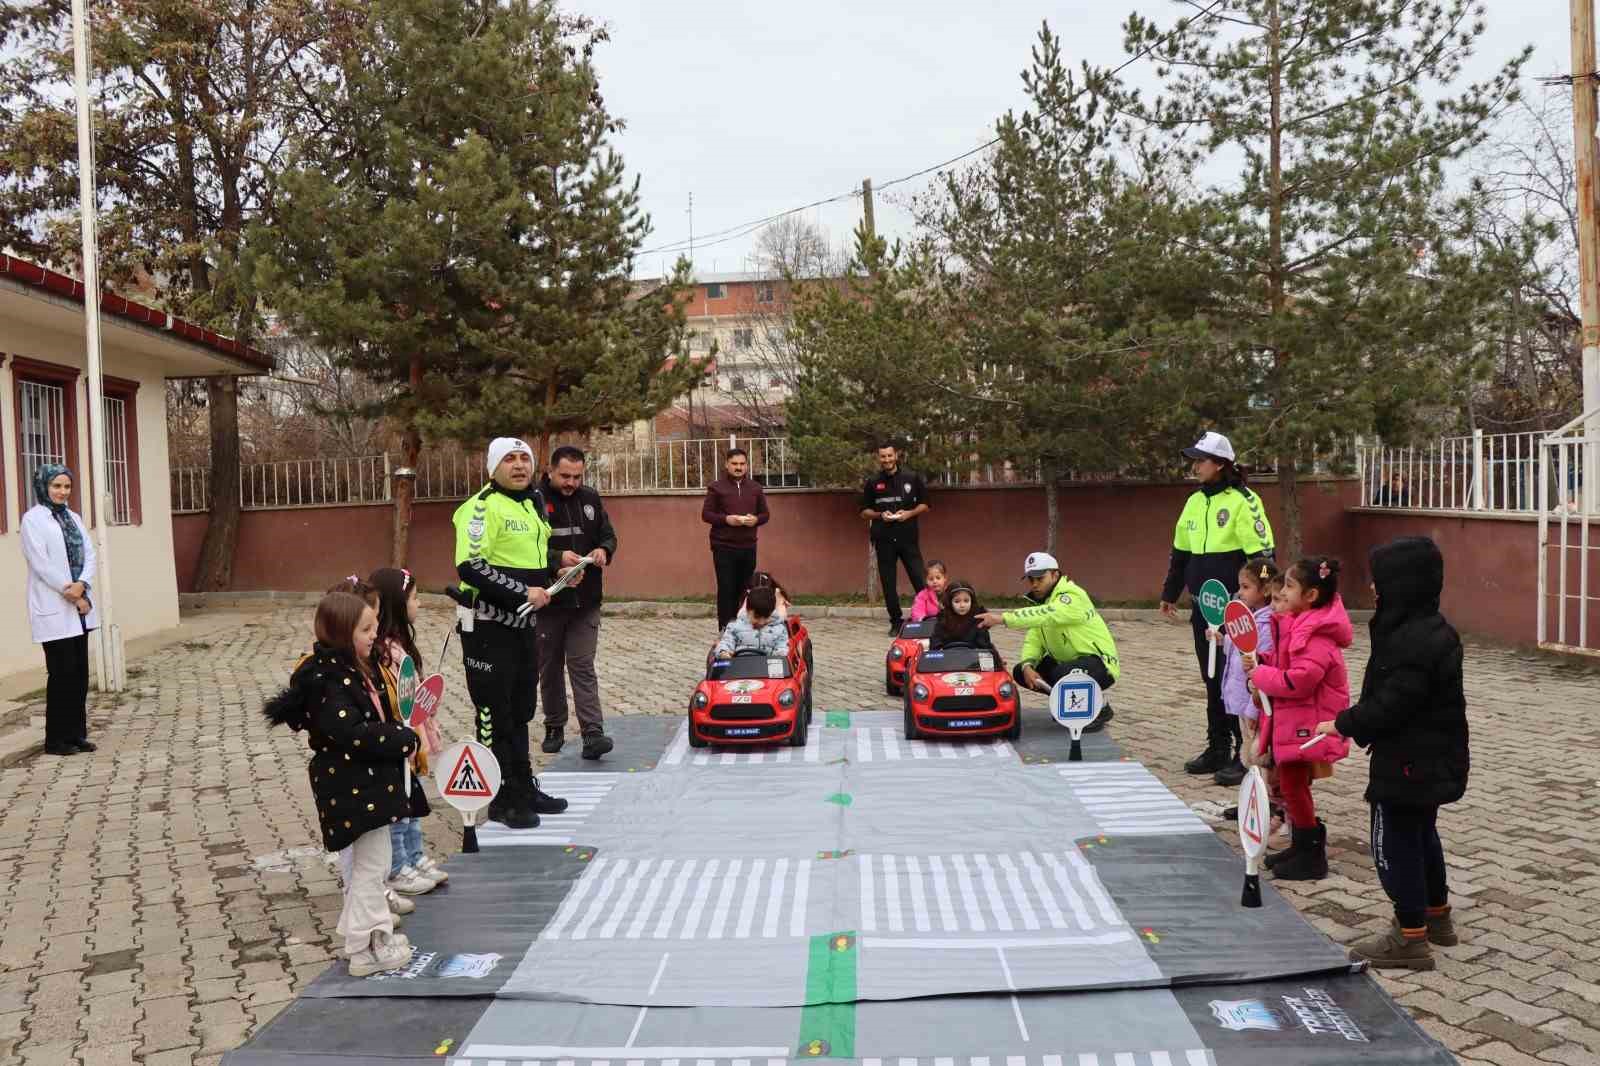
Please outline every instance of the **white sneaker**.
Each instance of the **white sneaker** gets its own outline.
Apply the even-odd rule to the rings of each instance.
[[[387,903],[392,914],[398,916],[412,913],[416,906],[414,902],[400,896],[392,889],[386,887],[385,894]]]
[[[405,866],[397,874],[388,880],[387,887],[397,893],[408,896],[422,895],[432,891],[435,886],[435,882],[419,874],[413,867]]]
[[[436,885],[446,883],[449,877],[448,872],[430,856],[425,855],[416,865],[416,869],[424,876],[434,881]]]
[[[351,977],[366,977],[374,974],[394,971],[403,968],[412,958],[412,946],[404,938],[378,931],[372,934],[369,948],[351,957],[348,964]]]

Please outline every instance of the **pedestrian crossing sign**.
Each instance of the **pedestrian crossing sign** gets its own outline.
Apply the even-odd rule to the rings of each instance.
[[[500,788],[501,774],[498,762],[488,748],[475,742],[460,742],[445,749],[435,761],[435,783],[441,795],[451,806],[464,813],[475,811],[488,804]]]
[[[446,796],[479,797],[492,796],[492,791],[488,787],[484,776],[470,747],[463,747],[443,792]]]
[[[1054,719],[1077,735],[1099,716],[1102,697],[1099,685],[1084,672],[1075,670],[1057,681],[1050,692],[1050,711]]]

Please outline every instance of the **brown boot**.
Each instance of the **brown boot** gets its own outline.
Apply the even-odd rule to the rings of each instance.
[[[1396,922],[1392,922],[1385,932],[1363,938],[1349,947],[1348,954],[1351,961],[1364,962],[1378,969],[1404,968],[1415,970],[1434,970],[1435,960],[1429,944],[1426,928],[1402,930]]]
[[[1453,923],[1450,904],[1427,908],[1425,915],[1428,941],[1432,944],[1442,946],[1457,946],[1460,941]]]

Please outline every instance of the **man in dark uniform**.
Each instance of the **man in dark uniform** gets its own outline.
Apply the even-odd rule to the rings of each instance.
[[[592,561],[575,586],[562,590],[539,615],[538,636],[540,681],[545,727],[542,751],[554,754],[562,749],[568,714],[565,678],[569,676],[583,743],[582,758],[598,759],[613,749],[613,741],[605,735],[595,664],[601,617],[603,571],[615,557],[618,541],[599,493],[583,484],[586,457],[583,451],[570,445],[556,448],[540,488],[551,529],[548,542],[550,566],[558,571],[578,565],[587,557]]]
[[[876,450],[880,471],[864,481],[860,503],[860,515],[870,522],[870,535],[876,553],[885,601],[889,614],[891,636],[899,632],[902,617],[898,596],[896,563],[902,563],[911,582],[913,597],[924,586],[926,578],[919,542],[918,518],[929,510],[926,485],[919,475],[901,468],[898,449],[893,443],[885,442]]]

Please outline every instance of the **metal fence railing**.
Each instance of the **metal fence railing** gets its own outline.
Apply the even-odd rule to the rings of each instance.
[[[1470,435],[1446,437],[1424,444],[1397,446],[1365,441],[1356,445],[1363,506],[1393,509],[1466,511],[1534,514],[1539,510],[1541,433],[1486,434],[1479,431]]]
[[[1542,648],[1600,657],[1600,410],[1594,410],[1544,437],[1541,450],[1537,641]]]
[[[748,453],[750,475],[768,488],[813,487],[800,473],[786,437],[741,437],[731,435],[727,437],[663,441],[630,451],[590,453],[585,481],[602,493],[701,490],[723,475],[724,455],[735,445]]]

